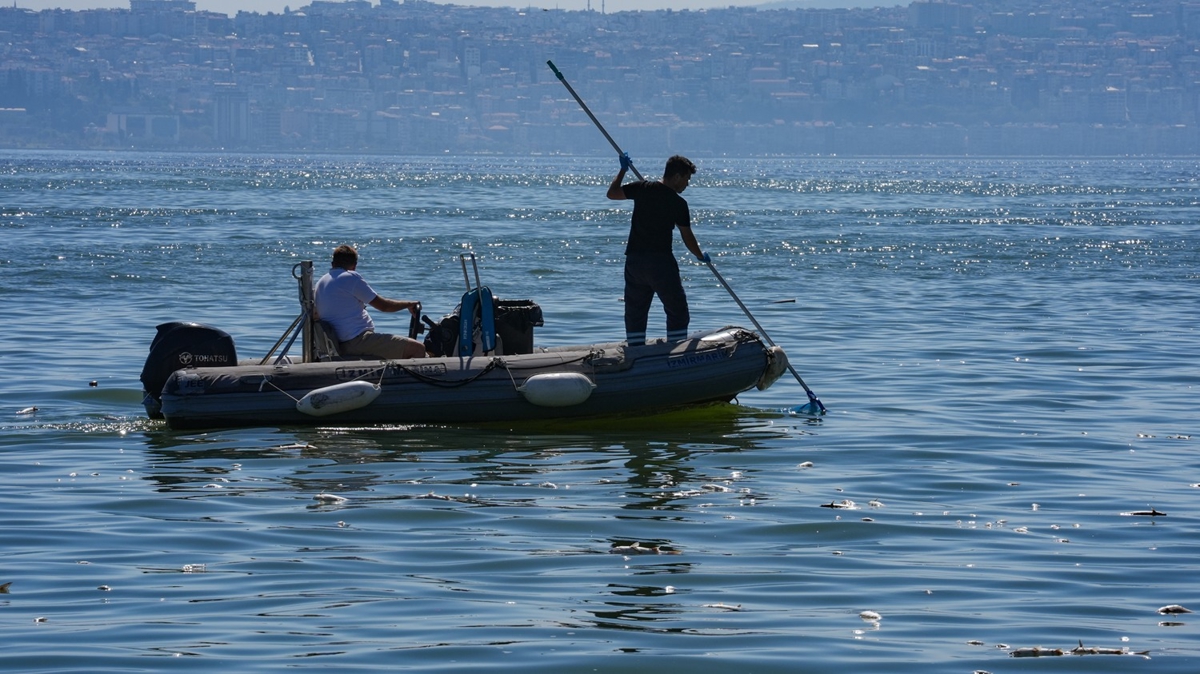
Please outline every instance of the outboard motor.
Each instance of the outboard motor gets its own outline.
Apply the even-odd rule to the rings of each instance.
[[[140,377],[144,388],[144,405],[150,418],[161,419],[161,392],[167,380],[174,371],[184,368],[231,366],[237,365],[236,351],[232,337],[224,331],[205,325],[189,322],[169,322],[157,326],[157,333],[150,346],[150,352]]]

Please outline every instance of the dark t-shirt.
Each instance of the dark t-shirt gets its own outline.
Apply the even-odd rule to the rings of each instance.
[[[634,208],[631,220],[631,228],[625,254],[661,254],[672,255],[672,232],[675,227],[691,227],[690,214],[686,200],[671,188],[660,182],[637,181],[623,186],[625,197],[634,201]]]

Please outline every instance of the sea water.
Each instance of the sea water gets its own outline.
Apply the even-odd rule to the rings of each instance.
[[[5,637],[0,669],[23,672],[521,670],[533,672],[1192,672],[1200,670],[1200,617],[1158,611],[1171,604],[1200,611],[1200,231],[1200,161],[1143,159],[695,159],[700,169],[687,192],[697,237],[733,290],[830,410],[819,419],[790,412],[808,399],[795,377],[738,397],[738,405],[673,416],[543,427],[276,427],[177,433],[144,415],[138,377],[157,324],[180,319],[214,325],[232,334],[241,357],[262,356],[299,313],[293,266],[308,259],[322,272],[336,244],[357,245],[361,271],[383,296],[418,300],[435,319],[452,310],[465,288],[460,255],[475,253],[482,281],[500,298],[535,300],[546,315],[539,346],[622,339],[622,256],[631,205],[604,199],[616,158],[299,156],[16,152],[0,152],[0,429],[0,619]],[[726,290],[678,244],[694,329],[750,324]],[[379,330],[406,331],[408,314],[374,314]],[[651,338],[666,332],[658,303],[651,309]],[[635,157],[648,175],[663,158]]]

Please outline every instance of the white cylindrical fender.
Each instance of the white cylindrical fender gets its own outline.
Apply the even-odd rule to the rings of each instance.
[[[517,388],[528,401],[536,405],[550,407],[562,407],[580,404],[589,398],[596,386],[585,374],[574,372],[555,372],[535,375],[526,379],[523,385]]]
[[[767,350],[768,360],[767,365],[756,386],[758,390],[765,390],[778,380],[787,369],[789,364],[788,357],[782,348],[776,345],[771,347]]]
[[[364,381],[352,381],[312,390],[296,403],[297,410],[308,415],[320,417],[361,408],[373,402],[381,393],[381,386]]]

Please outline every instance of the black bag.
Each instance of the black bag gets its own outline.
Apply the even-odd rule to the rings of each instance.
[[[426,351],[432,355],[437,357],[454,355],[459,337],[459,317],[457,313],[444,316],[440,321],[435,323],[426,315],[424,319],[429,328],[428,333],[424,341]]]

